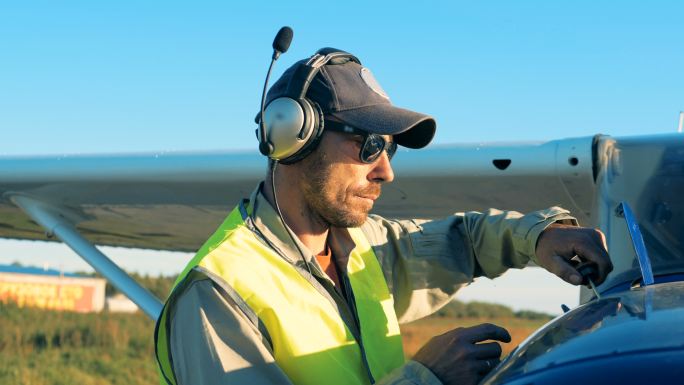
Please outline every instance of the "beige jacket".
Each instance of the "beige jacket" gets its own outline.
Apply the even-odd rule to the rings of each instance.
[[[372,214],[361,228],[369,240],[382,267],[384,275],[395,301],[395,310],[400,323],[406,323],[434,313],[450,300],[458,289],[480,276],[495,278],[510,268],[521,268],[535,259],[534,251],[538,235],[553,222],[577,223],[567,210],[556,207],[523,215],[517,212],[491,209],[483,213],[474,212],[458,213],[441,220],[389,220]],[[275,363],[267,332],[234,292],[206,276],[185,288],[170,311],[171,329],[169,340],[173,368],[179,385],[242,383],[253,385],[270,384],[289,384],[289,380]],[[287,254],[295,265],[306,270],[301,254],[292,242],[275,211],[256,188],[250,200],[255,224],[267,239]],[[439,380],[424,366],[414,361],[409,361],[378,382],[382,384],[440,384]],[[323,287],[338,304],[343,320],[353,310],[335,289],[331,280],[323,273],[314,256],[296,239],[315,278],[314,283]],[[346,266],[344,260],[348,254],[350,241],[346,228],[332,228],[330,235],[330,246],[339,266]]]

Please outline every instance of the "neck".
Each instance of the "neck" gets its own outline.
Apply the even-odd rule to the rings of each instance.
[[[296,171],[291,167],[278,165],[275,171],[275,183],[277,200],[284,222],[303,244],[315,255],[317,255],[326,251],[326,242],[329,230],[329,224],[324,221],[317,213],[313,212],[306,202],[302,193],[296,185],[287,181],[297,180],[298,176],[294,175]],[[262,193],[268,202],[275,208],[276,197],[273,196],[273,182],[270,171],[262,189]]]

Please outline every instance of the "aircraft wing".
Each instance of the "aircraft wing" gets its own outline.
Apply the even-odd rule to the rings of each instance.
[[[43,157],[0,157],[0,238],[44,240],[49,239],[61,240],[132,300],[154,320],[160,312],[162,303],[101,252],[95,245],[105,245],[195,252],[220,224],[235,204],[250,194],[266,172],[266,160],[255,153],[216,152],[212,153],[172,153]],[[431,218],[445,216],[457,211],[482,210],[493,207],[527,211],[558,205],[569,208],[582,223],[593,221],[592,203],[595,175],[593,166],[598,138],[587,137],[538,143],[499,145],[468,145],[441,147],[418,151],[402,151],[394,158],[395,182],[385,186],[383,196],[377,203],[375,212],[391,218]]]
[[[20,203],[23,197],[50,209],[75,227],[82,236],[93,244],[184,251],[196,251],[242,197],[248,197],[266,172],[266,160],[255,152],[215,152],[211,153],[164,153],[117,155],[93,155],[42,157],[0,157],[0,238],[46,240],[52,231],[43,227]],[[535,210],[557,205],[567,208],[584,224],[593,224],[594,154],[598,136],[536,143],[465,145],[445,146],[416,151],[401,150],[394,159],[395,181],[383,187],[383,193],[373,212],[392,218],[435,218],[459,211],[482,210],[492,207],[525,211]]]

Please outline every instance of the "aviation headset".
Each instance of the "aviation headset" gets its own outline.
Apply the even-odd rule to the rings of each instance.
[[[295,69],[289,81],[285,94],[269,102],[262,113],[257,116],[257,122],[261,125],[257,130],[257,137],[260,143],[259,147],[262,154],[281,164],[292,164],[304,158],[315,149],[319,142],[324,128],[324,117],[322,109],[315,101],[308,99],[306,95],[311,83],[323,66],[329,63],[341,64],[350,61],[361,64],[360,60],[350,53],[332,48],[324,48],[319,50],[305,62],[300,62]],[[261,137],[264,132],[266,137]]]

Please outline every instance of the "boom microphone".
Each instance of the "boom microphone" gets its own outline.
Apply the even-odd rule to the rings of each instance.
[[[272,46],[274,50],[269,68],[267,74],[262,94],[260,113],[258,117],[259,129],[259,149],[262,155],[270,156],[273,151],[273,146],[267,141],[264,120],[265,98],[270,75],[274,64],[280,55],[288,50],[293,37],[293,31],[289,26],[284,26],[279,31],[274,39]]]
[[[272,45],[274,50],[273,57],[274,60],[278,58],[281,53],[285,53],[289,48],[293,37],[293,31],[289,26],[285,26],[280,29],[275,38]]]

